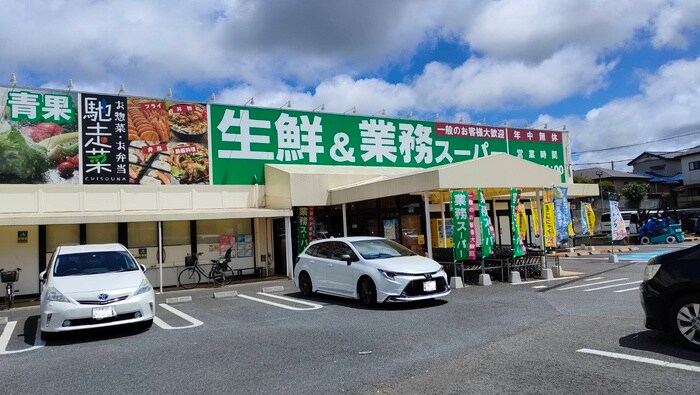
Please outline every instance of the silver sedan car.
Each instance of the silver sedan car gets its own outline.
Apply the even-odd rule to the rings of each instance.
[[[53,333],[126,324],[137,324],[150,328],[155,314],[155,297],[153,289],[144,273],[145,267],[139,265],[131,253],[122,244],[97,244],[91,245],[60,246],[56,249],[46,270],[39,275],[42,286],[40,310],[40,326],[42,338],[46,339]]]
[[[406,302],[443,297],[450,293],[447,276],[441,265],[433,260],[416,254],[407,248],[393,241],[378,237],[348,237],[326,239],[313,242],[298,256],[294,270],[295,284],[305,296],[317,292],[357,299],[367,306],[387,302]]]

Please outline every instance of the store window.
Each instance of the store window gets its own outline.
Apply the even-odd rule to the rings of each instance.
[[[163,245],[168,246],[189,245],[191,244],[190,227],[190,221],[168,221],[163,223]]]
[[[132,222],[127,224],[128,230],[128,248],[149,247],[158,247],[158,222]]]
[[[118,231],[118,223],[94,223],[86,225],[86,243],[89,244],[115,243],[119,242]]]
[[[58,246],[66,244],[71,244],[75,245],[80,243],[80,225],[76,224],[72,224],[68,225],[46,225],[47,249],[48,252],[53,252]]]
[[[197,221],[197,244],[218,244],[220,235],[252,235],[252,219],[227,219],[225,220],[209,220]]]

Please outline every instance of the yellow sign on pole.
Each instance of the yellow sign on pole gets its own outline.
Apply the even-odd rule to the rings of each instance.
[[[546,202],[543,206],[543,224],[545,240],[545,247],[556,247],[556,232],[555,219],[554,202]]]
[[[534,236],[536,237],[540,237],[540,220],[538,202],[537,200],[530,200],[531,211],[532,215],[532,219],[534,232]]]

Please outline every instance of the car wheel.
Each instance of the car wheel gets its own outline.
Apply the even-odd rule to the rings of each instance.
[[[694,294],[679,298],[672,305],[669,314],[669,320],[668,327],[672,336],[689,348],[700,350],[700,294]]]
[[[647,236],[642,236],[640,239],[640,244],[647,245],[651,243],[651,239]]]
[[[376,294],[376,289],[375,285],[371,279],[364,277],[366,278],[362,278],[359,284],[359,295],[361,303],[366,307],[371,307],[375,305],[377,297]]]
[[[673,236],[670,235],[666,237],[666,243],[670,244],[674,244],[676,242],[676,238]]]
[[[306,271],[300,273],[299,278],[299,288],[303,296],[311,296],[313,293],[313,289],[312,282],[310,276]]]

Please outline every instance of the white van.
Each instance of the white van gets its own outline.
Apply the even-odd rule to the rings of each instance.
[[[620,211],[624,220],[626,226],[627,232],[630,235],[638,233],[638,227],[639,219],[637,211]],[[606,212],[601,215],[600,224],[600,228],[601,232],[606,233],[610,233],[610,212]]]

